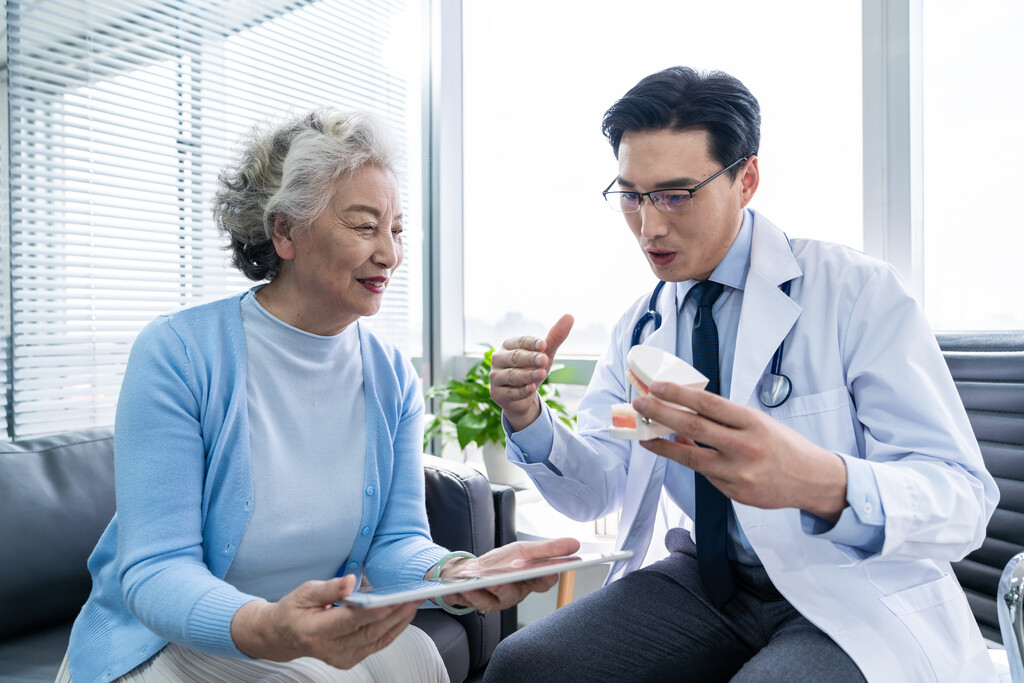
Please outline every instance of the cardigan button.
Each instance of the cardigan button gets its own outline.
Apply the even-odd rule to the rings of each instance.
[[[376,491],[374,486],[371,485],[366,487],[365,492],[367,496],[372,496],[374,495]]]

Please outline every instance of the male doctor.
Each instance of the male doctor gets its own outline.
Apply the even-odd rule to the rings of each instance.
[[[998,497],[929,324],[892,267],[844,246],[790,236],[747,207],[758,188],[759,103],[741,82],[726,74],[671,68],[644,78],[606,112],[602,128],[618,160],[618,175],[604,192],[610,208],[622,213],[652,271],[667,284],[653,302],[647,292],[622,316],[580,406],[575,433],[553,418],[536,393],[573,321],[563,316],[546,337],[509,339],[493,357],[491,395],[504,411],[509,459],[528,473],[551,505],[574,519],[589,520],[622,510],[618,547],[636,554],[612,568],[606,586],[526,627],[500,645],[487,670],[487,680],[505,681],[987,681],[995,677],[982,637],[950,565],[980,545]],[[640,414],[675,429],[675,437],[638,442],[610,438],[610,406],[627,401],[626,359],[638,321],[642,343],[676,354],[710,378],[707,391],[655,382],[648,397],[632,400]],[[662,557],[647,557],[663,494],[693,522],[671,519]],[[792,381],[771,383],[773,359],[781,345],[779,373]],[[661,323],[640,320],[650,308],[660,315]],[[827,162],[809,171],[828,173]]]

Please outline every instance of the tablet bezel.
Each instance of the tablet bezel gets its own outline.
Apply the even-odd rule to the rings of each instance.
[[[633,556],[633,551],[616,551],[603,553],[577,554],[561,558],[551,558],[552,562],[503,572],[482,577],[475,577],[449,583],[426,581],[418,581],[352,593],[340,601],[343,605],[368,609],[412,602],[419,602],[440,596],[526,580],[580,569],[586,567],[628,559]]]

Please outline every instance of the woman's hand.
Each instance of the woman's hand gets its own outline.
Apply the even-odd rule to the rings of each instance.
[[[573,554],[579,550],[580,542],[572,538],[560,538],[547,541],[529,541],[515,542],[495,549],[477,558],[452,560],[445,565],[441,573],[441,579],[450,581],[493,574],[495,569],[520,569],[534,561]],[[558,570],[555,564],[550,575],[524,581],[446,595],[444,599],[447,604],[468,606],[482,612],[505,609],[519,603],[531,592],[546,592],[558,581]]]
[[[303,656],[312,656],[338,668],[349,669],[371,654],[387,646],[410,624],[416,613],[418,602],[369,610],[334,605],[355,589],[355,576],[347,575],[327,581],[307,581],[275,603],[257,600],[246,604],[236,612],[231,625],[231,635],[238,649],[248,656],[276,661],[288,661]]]

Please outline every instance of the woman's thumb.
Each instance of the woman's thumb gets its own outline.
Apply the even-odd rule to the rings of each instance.
[[[310,581],[303,584],[296,590],[296,597],[300,598],[300,604],[326,606],[334,604],[350,594],[355,588],[356,580],[354,575],[346,575],[342,577],[337,577],[327,581]]]

